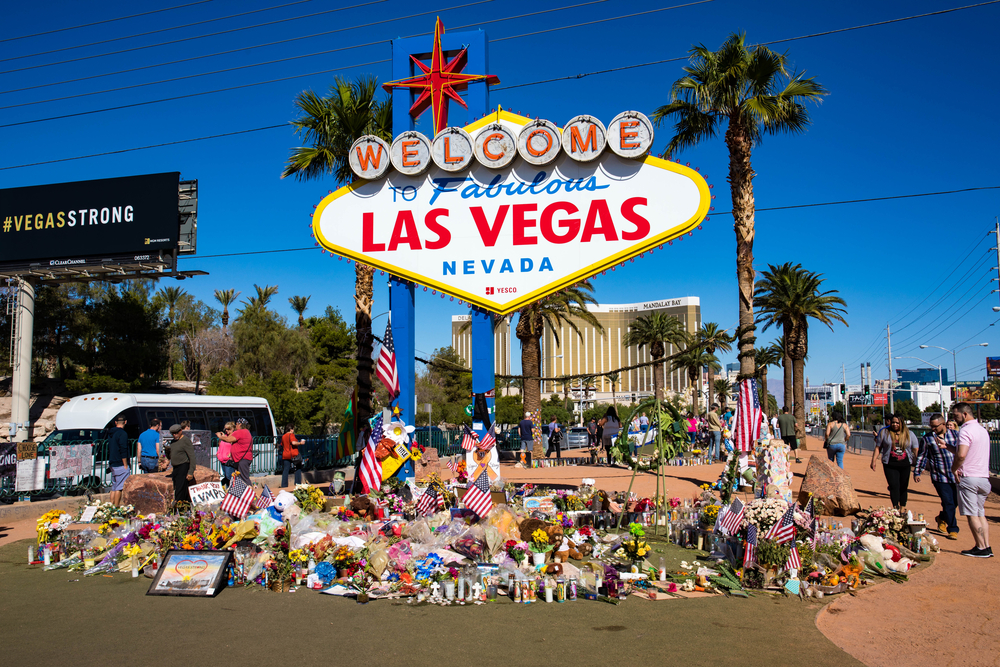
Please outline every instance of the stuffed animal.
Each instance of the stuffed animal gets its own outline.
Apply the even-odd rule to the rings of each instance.
[[[893,545],[889,545],[885,544],[882,538],[870,534],[866,534],[859,537],[859,542],[888,570],[894,572],[906,572],[914,565],[914,561],[907,558],[903,558],[898,548]]]
[[[357,496],[351,499],[350,509],[360,517],[358,518],[372,520],[375,516],[375,511],[376,507],[374,502],[367,496]]]
[[[556,550],[554,556],[559,557],[562,562],[566,562],[568,559],[579,560],[583,560],[584,554],[578,548],[575,542],[567,537],[563,537],[562,542]],[[583,545],[588,547],[588,554],[590,548],[589,544]]]
[[[542,529],[547,533],[549,540],[549,544],[560,545],[563,539],[563,530],[561,526],[552,524],[533,518],[528,518],[521,522],[519,526],[519,530],[521,541],[530,542],[532,534],[538,529]]]
[[[292,493],[285,491],[280,491],[275,498],[271,506],[267,510],[274,519],[278,521],[284,521],[294,518],[293,509],[297,509],[296,498]]]

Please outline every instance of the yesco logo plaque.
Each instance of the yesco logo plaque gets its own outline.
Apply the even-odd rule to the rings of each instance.
[[[503,315],[541,297],[654,248],[693,229],[705,218],[710,206],[709,187],[702,176],[690,168],[646,155],[653,142],[653,126],[641,112],[623,112],[606,126],[593,116],[575,116],[561,130],[549,121],[535,120],[500,111],[464,128],[446,128],[432,140],[417,132],[403,132],[390,145],[374,137],[361,138],[351,149],[351,164],[361,179],[325,197],[313,215],[313,233],[323,248]]]

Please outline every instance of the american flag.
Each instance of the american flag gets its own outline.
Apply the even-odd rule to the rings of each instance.
[[[386,327],[377,363],[377,368],[376,372],[377,376],[384,385],[393,399],[400,394],[400,389],[398,369],[396,362],[390,315]]]
[[[736,451],[741,452],[748,452],[753,451],[755,443],[759,437],[760,433],[762,414],[756,379],[747,379],[739,383],[739,395],[736,422],[733,435],[733,440]]]
[[[795,535],[794,512],[794,507],[789,507],[778,522],[773,525],[764,536],[767,539],[773,540],[780,544],[793,540]]]
[[[739,498],[735,498],[730,505],[727,511],[719,521],[719,525],[730,535],[735,535],[742,525],[744,517],[744,505]]]
[[[379,412],[374,422],[368,444],[363,450],[360,474],[363,487],[365,494],[381,488],[382,476],[382,466],[374,454],[378,442],[382,439],[383,431],[383,412]]]
[[[743,562],[744,567],[755,564],[756,562],[756,549],[758,542],[758,530],[756,525],[752,524],[748,524],[747,531],[747,536],[745,552]]]
[[[808,502],[804,511],[809,518],[809,526],[810,532],[815,540],[817,532],[818,522],[816,515],[814,497],[810,496],[809,502]]]
[[[425,492],[420,498],[416,506],[417,511],[424,516],[432,514],[436,511],[444,508],[444,497],[438,492],[437,487],[429,486]]]
[[[479,442],[478,447],[481,451],[488,451],[495,446],[496,442],[494,431],[494,425],[491,425],[486,431],[481,441]]]
[[[264,509],[271,506],[273,504],[274,498],[273,494],[267,485],[265,484],[260,496],[255,501],[253,506],[257,509]]]
[[[446,464],[448,468],[454,472],[457,472],[458,468],[458,463],[453,459],[449,459]]]
[[[467,490],[464,496],[463,501],[465,508],[470,509],[480,517],[486,516],[493,507],[487,472],[484,470],[476,480]]]
[[[787,570],[793,569],[797,570],[801,568],[801,560],[795,544],[793,542],[791,549],[785,568]]]
[[[225,497],[220,507],[224,511],[241,520],[247,516],[255,497],[252,486],[243,480],[239,473],[234,473]]]
[[[477,446],[479,441],[478,437],[467,425],[463,425],[463,436],[461,442],[462,449],[469,451],[473,451]]]

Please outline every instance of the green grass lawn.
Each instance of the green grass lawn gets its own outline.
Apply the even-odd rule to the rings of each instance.
[[[749,599],[716,597],[653,602],[631,597],[621,605],[581,600],[559,604],[516,605],[505,599],[480,606],[411,606],[404,602],[384,600],[365,605],[303,589],[284,595],[256,589],[227,589],[214,599],[145,596],[151,580],[122,575],[87,577],[62,570],[48,572],[26,563],[28,540],[0,547],[0,615],[6,624],[3,665],[108,665],[153,666],[255,664],[389,665],[643,665],[857,665],[861,664],[829,642],[814,626],[820,604],[762,594]],[[690,562],[698,553],[654,540],[672,570],[683,560]],[[654,551],[651,562],[657,564],[661,553]]]

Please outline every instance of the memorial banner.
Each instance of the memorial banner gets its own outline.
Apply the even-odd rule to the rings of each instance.
[[[54,446],[49,448],[49,456],[50,478],[65,478],[89,475],[93,471],[92,444],[83,444],[81,445],[74,445]]]

